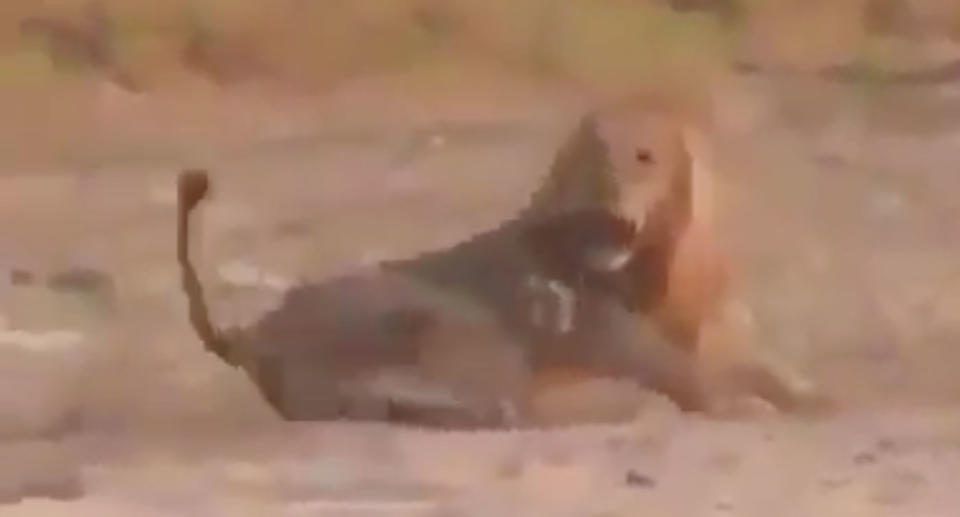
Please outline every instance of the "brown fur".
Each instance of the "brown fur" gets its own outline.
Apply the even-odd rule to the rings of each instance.
[[[644,217],[632,262],[622,271],[610,274],[611,290],[636,313],[651,320],[673,345],[696,355],[702,389],[712,393],[711,405],[723,405],[732,396],[755,395],[782,409],[819,408],[826,402],[799,376],[776,367],[753,346],[749,329],[733,312],[730,266],[719,245],[712,218],[712,175],[696,152],[690,117],[672,109],[660,97],[641,97],[614,104],[586,119],[558,156],[546,188],[539,192],[533,208],[539,213],[549,213],[588,202],[576,196],[591,192],[591,185],[615,186],[622,190],[594,197],[613,214],[627,218]]]

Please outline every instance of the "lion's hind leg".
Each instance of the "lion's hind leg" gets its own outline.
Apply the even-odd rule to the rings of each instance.
[[[525,354],[484,307],[453,293],[398,274],[374,272],[331,279],[311,286],[302,286],[287,295],[279,307],[259,321],[249,334],[248,358],[243,366],[264,397],[287,420],[328,420],[333,419],[399,421],[428,426],[461,427],[494,425],[508,416],[508,409],[524,388],[527,376]]]

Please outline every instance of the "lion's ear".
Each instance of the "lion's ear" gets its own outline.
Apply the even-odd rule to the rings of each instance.
[[[597,172],[606,170],[608,163],[608,148],[598,132],[598,119],[595,113],[590,112],[582,116],[572,134],[568,136],[555,156],[550,168],[549,179],[558,183],[554,186],[563,191],[570,189],[577,191],[575,195],[599,199],[611,193],[592,191],[599,188],[603,189],[602,182],[597,181]]]
[[[554,163],[554,167],[572,167],[589,158],[603,157],[606,152],[606,146],[598,133],[598,118],[596,113],[590,112],[581,117],[574,132],[565,141]]]
[[[591,111],[582,115],[577,126],[576,134],[586,137],[590,137],[597,138],[598,114]]]

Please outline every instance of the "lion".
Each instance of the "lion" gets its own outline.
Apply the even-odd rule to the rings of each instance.
[[[738,390],[758,395],[779,407],[794,408],[803,395],[786,377],[760,361],[735,360],[719,374],[703,367],[704,331],[720,312],[722,273],[718,256],[698,229],[695,169],[684,128],[673,114],[653,104],[629,110],[617,105],[588,113],[560,149],[543,184],[517,216],[456,245],[405,259],[385,261],[371,270],[298,286],[286,293],[280,305],[246,328],[219,329],[212,323],[199,278],[189,258],[189,219],[210,188],[206,170],[186,170],[179,176],[178,257],[192,326],[208,351],[248,374],[270,406],[286,420],[356,419],[398,421],[447,427],[514,426],[539,423],[534,400],[556,380],[596,377],[625,378],[665,395],[685,411],[711,411],[711,378],[733,377]],[[552,304],[557,310],[548,318],[544,309]],[[571,282],[571,274],[585,281]]]
[[[595,296],[598,290],[614,295],[630,310],[653,323],[669,342],[694,355],[702,388],[714,396],[700,409],[721,411],[738,397],[757,397],[782,410],[823,410],[832,404],[811,382],[752,344],[749,311],[734,297],[729,260],[722,252],[714,225],[713,172],[708,166],[704,124],[660,96],[642,95],[615,102],[584,118],[558,154],[544,187],[536,193],[529,211],[540,215],[566,212],[571,207],[604,207],[642,229],[632,240],[634,247],[626,263],[614,268],[593,266],[585,260],[568,260],[586,254],[571,252],[570,235],[555,224],[528,239],[538,257],[567,257],[566,271],[556,281],[572,288],[564,295],[569,300],[585,289]],[[592,246],[581,238],[582,246]]]

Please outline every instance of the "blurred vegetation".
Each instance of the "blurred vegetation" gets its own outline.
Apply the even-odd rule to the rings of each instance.
[[[960,27],[957,7],[926,10],[922,15],[904,11],[904,2],[888,0],[247,0],[3,0],[0,10],[0,86],[32,87],[68,77],[107,76],[128,89],[156,88],[186,76],[202,75],[220,84],[269,78],[307,90],[364,72],[467,59],[492,60],[530,73],[551,74],[596,83],[642,81],[651,77],[688,79],[728,60],[732,54],[772,55],[797,62],[884,58],[871,38],[930,31],[933,24],[948,32]],[[929,0],[935,7],[956,2]]]

